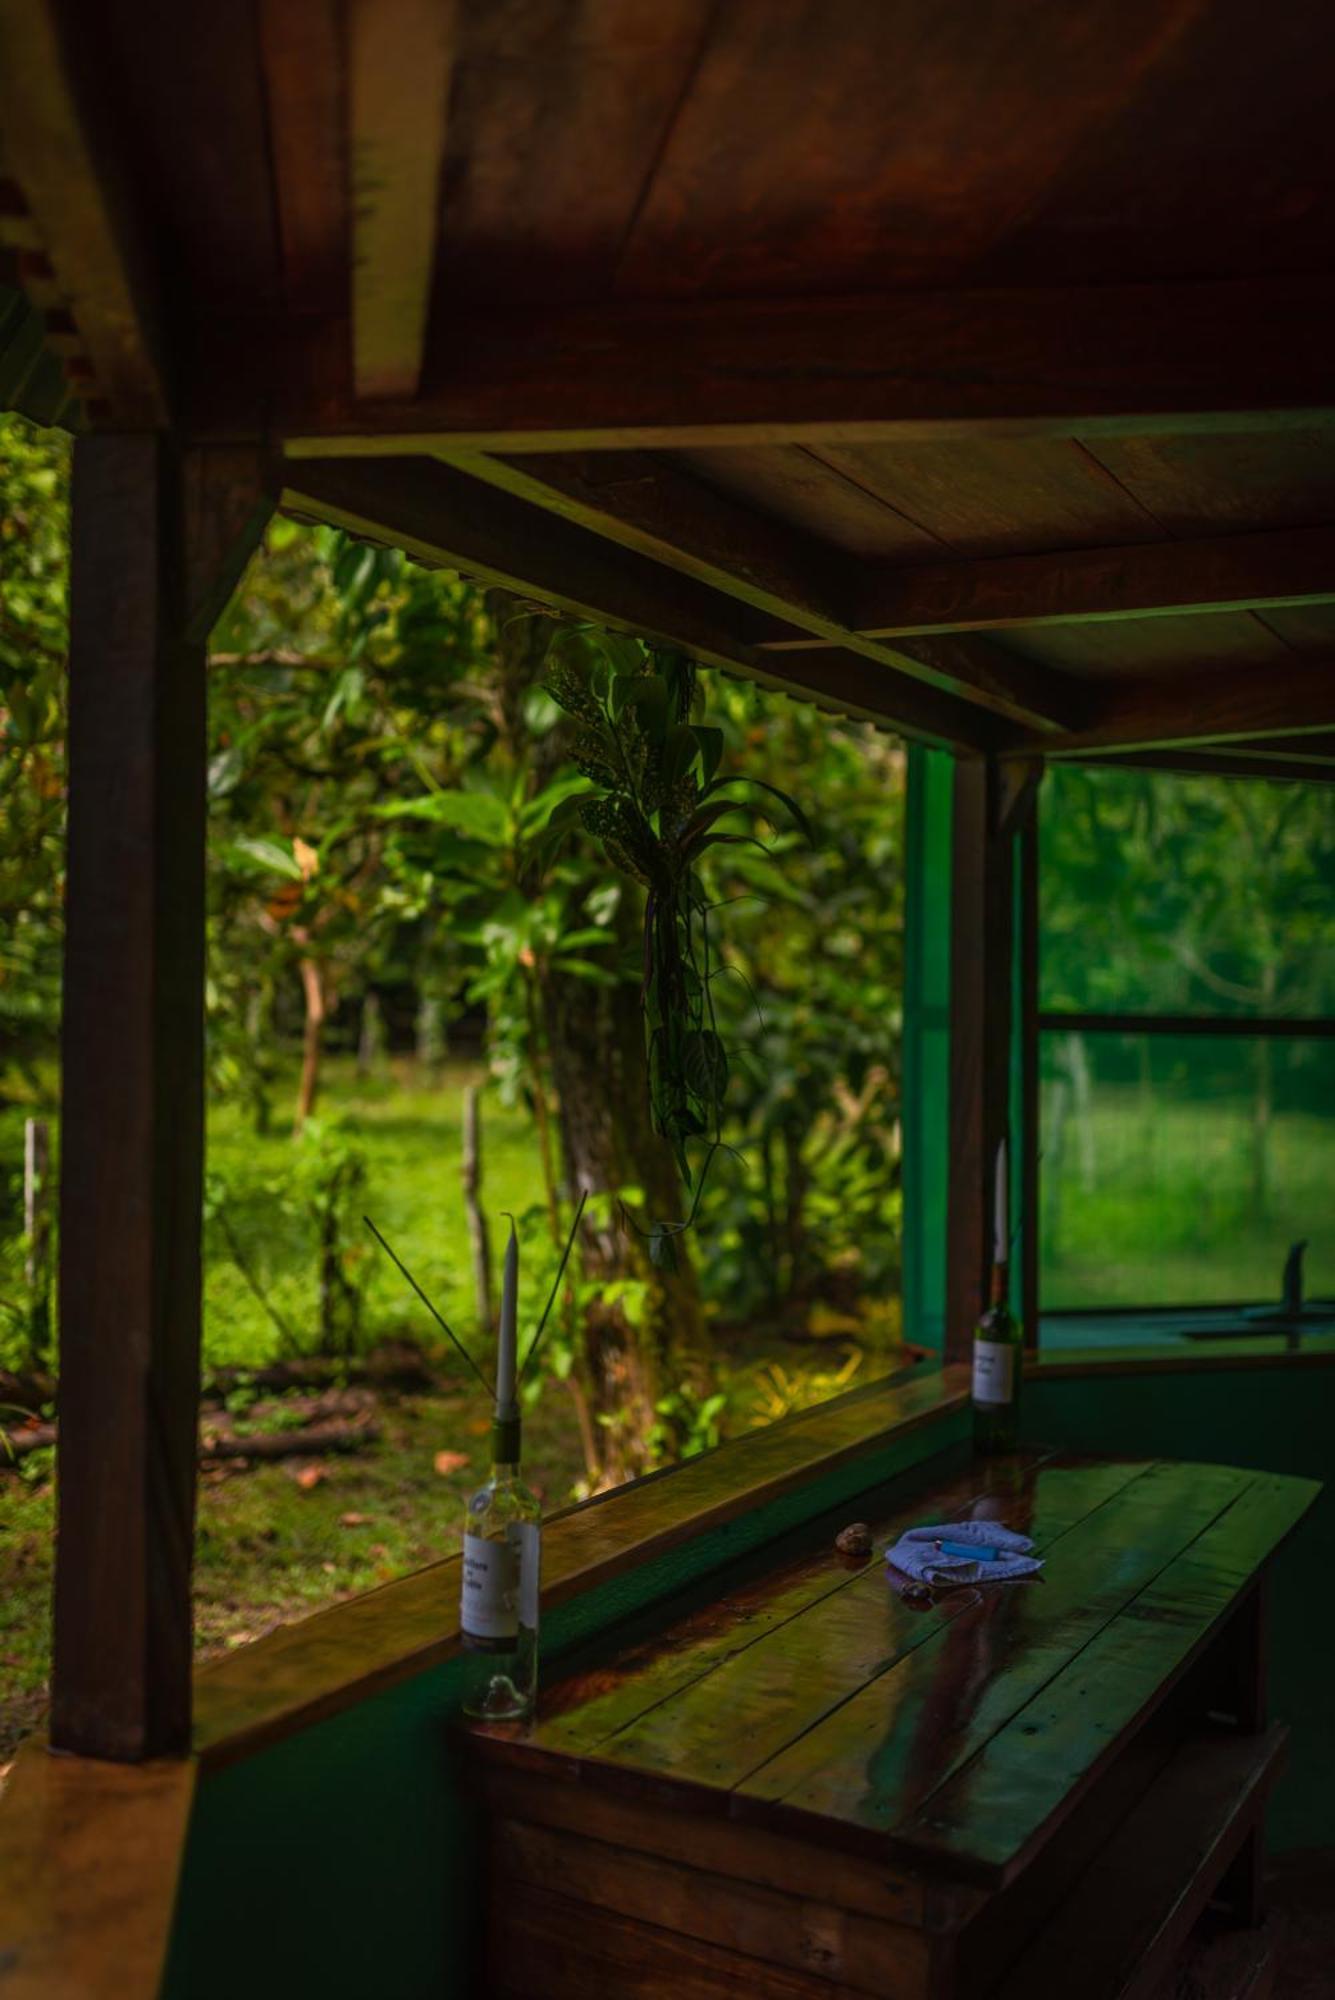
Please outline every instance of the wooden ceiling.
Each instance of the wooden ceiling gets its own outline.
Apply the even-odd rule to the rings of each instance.
[[[678,642],[708,659],[957,747],[1020,754],[1174,749],[1319,775],[1335,764],[1335,245],[1335,14],[1306,0],[224,0],[184,12],[170,0],[0,0],[0,233],[54,327],[74,342],[90,422],[270,446],[286,503],[584,613]]]

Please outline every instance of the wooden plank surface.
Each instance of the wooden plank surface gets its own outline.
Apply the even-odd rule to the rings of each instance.
[[[629,1848],[521,1822],[492,1821],[493,1871],[500,1881],[542,1889],[559,1883],[561,1893],[597,1910],[664,1927],[676,1935],[734,1951],[765,1964],[838,1982],[838,1990],[878,1996],[876,2000],[918,2000],[925,1988],[930,1945],[921,1930],[824,1905],[810,1893],[798,1896],[777,1892],[738,1876],[719,1877],[687,1861],[670,1862]],[[504,1923],[507,1890],[500,1891],[496,1908]]]
[[[918,1809],[929,1813],[931,1798],[1019,1712],[1182,1548],[1248,1485],[1249,1476],[1220,1468],[1193,1468],[1190,1483],[1172,1467],[1152,1466],[1059,1536],[1041,1586],[981,1593],[923,1644],[753,1775],[742,1788],[747,1796],[888,1834]]]
[[[523,1740],[475,1740],[484,1767],[571,1781],[579,1791],[677,1802],[687,1810],[943,1872],[957,1881],[1001,1882],[1087,1792],[1116,1749],[1153,1712],[1315,1497],[1314,1483],[1214,1466],[1027,1457],[905,1489],[902,1513],[878,1518],[878,1540],[917,1520],[968,1514],[1024,1527],[1049,1555],[1041,1582],[949,1593],[926,1614],[907,1609],[877,1563],[849,1577],[811,1557],[759,1578],[553,1689]],[[662,1858],[692,1865],[681,1844]]]
[[[153,1762],[132,1767],[91,1759],[59,1756],[34,1743],[21,1748],[0,1809],[0,1990],[5,2000],[155,2000],[159,1994],[195,1784],[195,1767],[189,1760]]]
[[[839,1593],[866,1602],[869,1580],[875,1587],[880,1577],[879,1563],[850,1566],[836,1559],[827,1545],[819,1550],[725,1592],[672,1628],[667,1644],[659,1634],[588,1670],[557,1683],[543,1703],[538,1739],[542,1747],[579,1756],[598,1752],[617,1759],[629,1740],[629,1761],[635,1762],[635,1725],[652,1721],[661,1704],[700,1683],[824,1599]],[[932,1481],[931,1504],[943,1520],[963,1517],[977,1509],[1003,1478],[991,1469],[969,1466],[942,1488]],[[891,1511],[869,1512],[875,1550],[880,1551],[920,1518],[925,1499],[924,1481],[909,1479],[905,1495]],[[1027,1479],[1044,1463],[1049,1454],[1032,1453],[1020,1461]],[[716,1704],[716,1681],[710,1677],[702,1695],[707,1706]]]
[[[1262,1474],[1251,1476],[1235,1499],[1202,1531],[1187,1535],[1182,1552],[1094,1634],[1026,1705],[1017,1711],[965,1768],[933,1793],[922,1808],[897,1826],[894,1832],[925,1858],[1007,1873],[1016,1867],[1039,1834],[1049,1829],[1112,1756],[1119,1736],[1137,1725],[1197,1655],[1203,1643],[1313,1503],[1320,1488],[1314,1481]],[[1184,1477],[1175,1505],[1185,1505],[1188,1486]],[[1205,1469],[1181,1467],[1182,1474],[1197,1479]]]
[[[813,1761],[835,1781],[835,1796],[823,1798],[815,1809],[841,1821],[857,1817],[846,1791],[851,1763],[834,1732],[820,1726],[883,1678],[901,1685],[925,1659],[917,1684],[936,1693],[943,1681],[942,1665],[957,1654],[951,1635],[958,1621],[994,1607],[1017,1609],[1048,1596],[1044,1590],[987,1593],[948,1592],[930,1613],[909,1609],[888,1584],[882,1562],[871,1563],[848,1589],[821,1597],[600,1746],[597,1755],[615,1764],[739,1792],[757,1803],[774,1795],[757,1779],[792,1745],[814,1741]],[[1078,1524],[1094,1528],[1118,1512],[1104,1503],[1133,1481],[1134,1469],[1119,1464],[1094,1468],[1041,1465],[1024,1471],[1017,1489],[1008,1494],[1000,1476],[976,1481],[974,1500],[961,1509],[956,1496],[920,1495],[890,1526],[890,1539],[926,1518],[1014,1518],[1045,1547],[1064,1538],[1079,1542]],[[961,1724],[940,1701],[913,1741],[921,1763],[924,1737],[950,1739],[940,1756],[956,1748]],[[988,1656],[966,1643],[963,1653],[976,1666]],[[895,1748],[910,1743],[900,1714]]]

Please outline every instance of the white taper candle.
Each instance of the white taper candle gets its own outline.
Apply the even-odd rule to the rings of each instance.
[[[511,1230],[504,1261],[499,1333],[496,1388],[496,1406],[498,1419],[506,1420],[516,1414],[517,1322],[519,1252],[514,1222],[511,1218]]]
[[[1005,1265],[1009,1263],[1007,1144],[1004,1136],[999,1144],[996,1158],[994,1208],[994,1263]]]

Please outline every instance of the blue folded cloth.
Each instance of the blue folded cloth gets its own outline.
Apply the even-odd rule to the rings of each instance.
[[[885,1552],[887,1561],[903,1574],[929,1585],[951,1585],[998,1581],[1033,1575],[1043,1568],[1042,1560],[1032,1556],[1033,1540],[991,1521],[959,1521],[909,1530]],[[1000,1559],[972,1558],[961,1552],[968,1545],[1000,1552]],[[951,1553],[939,1545],[951,1544]]]

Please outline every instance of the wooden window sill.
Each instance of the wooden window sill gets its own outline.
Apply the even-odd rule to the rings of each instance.
[[[874,1460],[893,1441],[966,1407],[969,1370],[959,1365],[868,1386],[721,1446],[714,1451],[554,1516],[544,1530],[544,1607],[545,1612],[858,1459]],[[458,1555],[454,1555],[406,1577],[282,1628],[224,1659],[199,1669],[195,1682],[195,1750],[206,1769],[236,1760],[443,1662],[458,1650]],[[867,1484],[879,1476],[869,1463]]]

